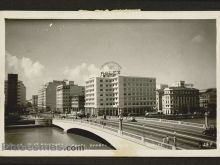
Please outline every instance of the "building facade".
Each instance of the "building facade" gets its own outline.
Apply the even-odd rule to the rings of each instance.
[[[23,108],[24,108],[26,101],[26,88],[22,81],[19,81],[18,79],[18,75],[16,74],[8,74],[8,80],[5,80],[5,108],[6,108],[8,112],[15,112]]]
[[[185,86],[185,82],[184,81],[180,81],[178,86],[172,86],[164,89],[164,93],[162,97],[162,108],[163,114],[183,114],[199,112],[199,90],[194,88],[190,88]]]
[[[107,73],[108,74],[103,74],[99,77],[95,77],[91,78],[86,82],[85,99],[85,106],[86,112],[92,115],[102,115],[104,114],[114,116],[118,115],[121,111],[125,115],[129,114],[138,115],[144,115],[146,111],[153,111],[155,107],[156,103],[156,96],[155,92],[156,88],[156,78],[138,77],[120,76],[119,74],[115,74]]]
[[[73,81],[66,81],[61,85],[57,86],[56,91],[56,111],[62,113],[69,113],[73,110],[72,105],[72,100],[71,100],[73,96],[84,96],[85,94],[85,87],[81,86],[75,85]]]
[[[38,95],[32,95],[32,106],[35,111],[37,111],[38,107]]]
[[[85,96],[83,95],[80,96],[76,95],[77,96],[72,96],[71,99],[71,107],[74,112],[84,112],[85,102]]]
[[[41,89],[38,90],[38,110],[43,111],[52,111],[50,110],[55,111],[56,109],[56,87],[64,83],[64,81],[58,81],[54,80],[53,82],[49,82],[42,86]]]
[[[168,87],[168,85],[166,84],[160,84],[156,90],[156,106],[157,112],[160,112],[161,114],[162,110],[162,97],[164,94],[164,89]]]
[[[209,88],[211,89],[200,90],[200,108],[202,112],[207,111],[212,114],[215,115],[216,115],[216,107],[217,103],[216,98],[217,100],[216,88]]]

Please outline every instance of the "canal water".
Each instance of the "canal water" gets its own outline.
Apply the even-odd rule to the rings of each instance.
[[[26,128],[6,129],[5,132],[5,143],[8,144],[22,144],[26,145],[35,144],[60,144],[68,146],[72,146],[83,145],[85,150],[107,150],[111,149],[111,148],[104,144],[90,138],[75,134],[71,133],[64,133],[62,129],[54,127],[41,127],[37,128]]]

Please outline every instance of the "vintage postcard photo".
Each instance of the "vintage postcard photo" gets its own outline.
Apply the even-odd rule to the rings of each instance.
[[[165,156],[218,156],[218,128],[219,118],[217,112],[217,47],[219,47],[217,32],[219,27],[219,12],[195,12],[189,12],[172,14],[168,12],[158,12],[118,11],[116,12],[31,12],[1,12],[1,19],[1,57],[1,150],[0,155],[37,156],[35,155],[54,156]]]

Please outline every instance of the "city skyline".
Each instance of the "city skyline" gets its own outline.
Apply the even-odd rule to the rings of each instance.
[[[19,79],[23,81],[27,88],[27,99],[36,94],[41,85],[48,81],[67,79],[71,80],[80,85],[85,85],[84,82],[91,76],[97,75],[102,64],[108,61],[117,61],[122,67],[122,75],[149,77],[155,77],[158,83],[168,84],[170,85],[180,80],[184,80],[188,83],[193,83],[195,88],[202,89],[216,87],[216,24],[215,20],[6,20],[6,73],[19,73]]]

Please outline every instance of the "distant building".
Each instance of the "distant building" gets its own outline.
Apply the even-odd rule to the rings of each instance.
[[[102,115],[104,114],[114,116],[119,115],[119,113],[123,113],[124,115],[128,114],[139,115],[144,115],[148,111],[154,111],[156,103],[156,96],[155,92],[156,88],[156,79],[148,77],[138,77],[124,76],[120,75],[120,67],[117,63],[109,62],[102,68],[111,68],[105,72],[101,72],[101,76],[93,77],[86,81],[85,107],[85,111],[91,115]]]
[[[171,85],[173,87],[183,87],[183,86],[187,88],[192,88],[195,86],[191,83],[185,83],[185,81],[181,81],[177,82]]]
[[[160,84],[156,90],[156,108],[158,112],[162,112],[162,97],[164,94],[164,89],[168,87],[168,85],[166,84]]]
[[[70,113],[72,109],[72,100],[71,100],[73,96],[84,96],[85,94],[85,87],[76,85],[73,81],[65,81],[63,84],[56,87],[56,111],[63,113]]]
[[[189,88],[185,86],[185,82],[184,81],[180,81],[177,86],[172,86],[164,89],[164,93],[162,97],[162,110],[164,114],[176,114],[180,113],[183,114],[190,113],[199,112],[199,90],[194,88]]]
[[[217,100],[216,88],[212,88],[208,89],[200,90],[200,107],[202,111],[208,111],[212,114],[216,114],[216,104],[217,106],[216,98]]]
[[[46,83],[46,84],[42,86],[42,88],[38,90],[38,110],[43,111],[52,111],[50,110],[54,111],[56,108],[56,87],[64,83],[64,81],[58,81],[54,80],[54,81]]]
[[[5,107],[7,110],[7,112],[15,112],[24,108],[26,101],[26,88],[23,83],[23,82],[18,80],[18,74],[8,74],[8,80],[5,80]]]
[[[39,109],[38,108],[38,95],[32,95],[32,106],[34,109],[35,110]]]

